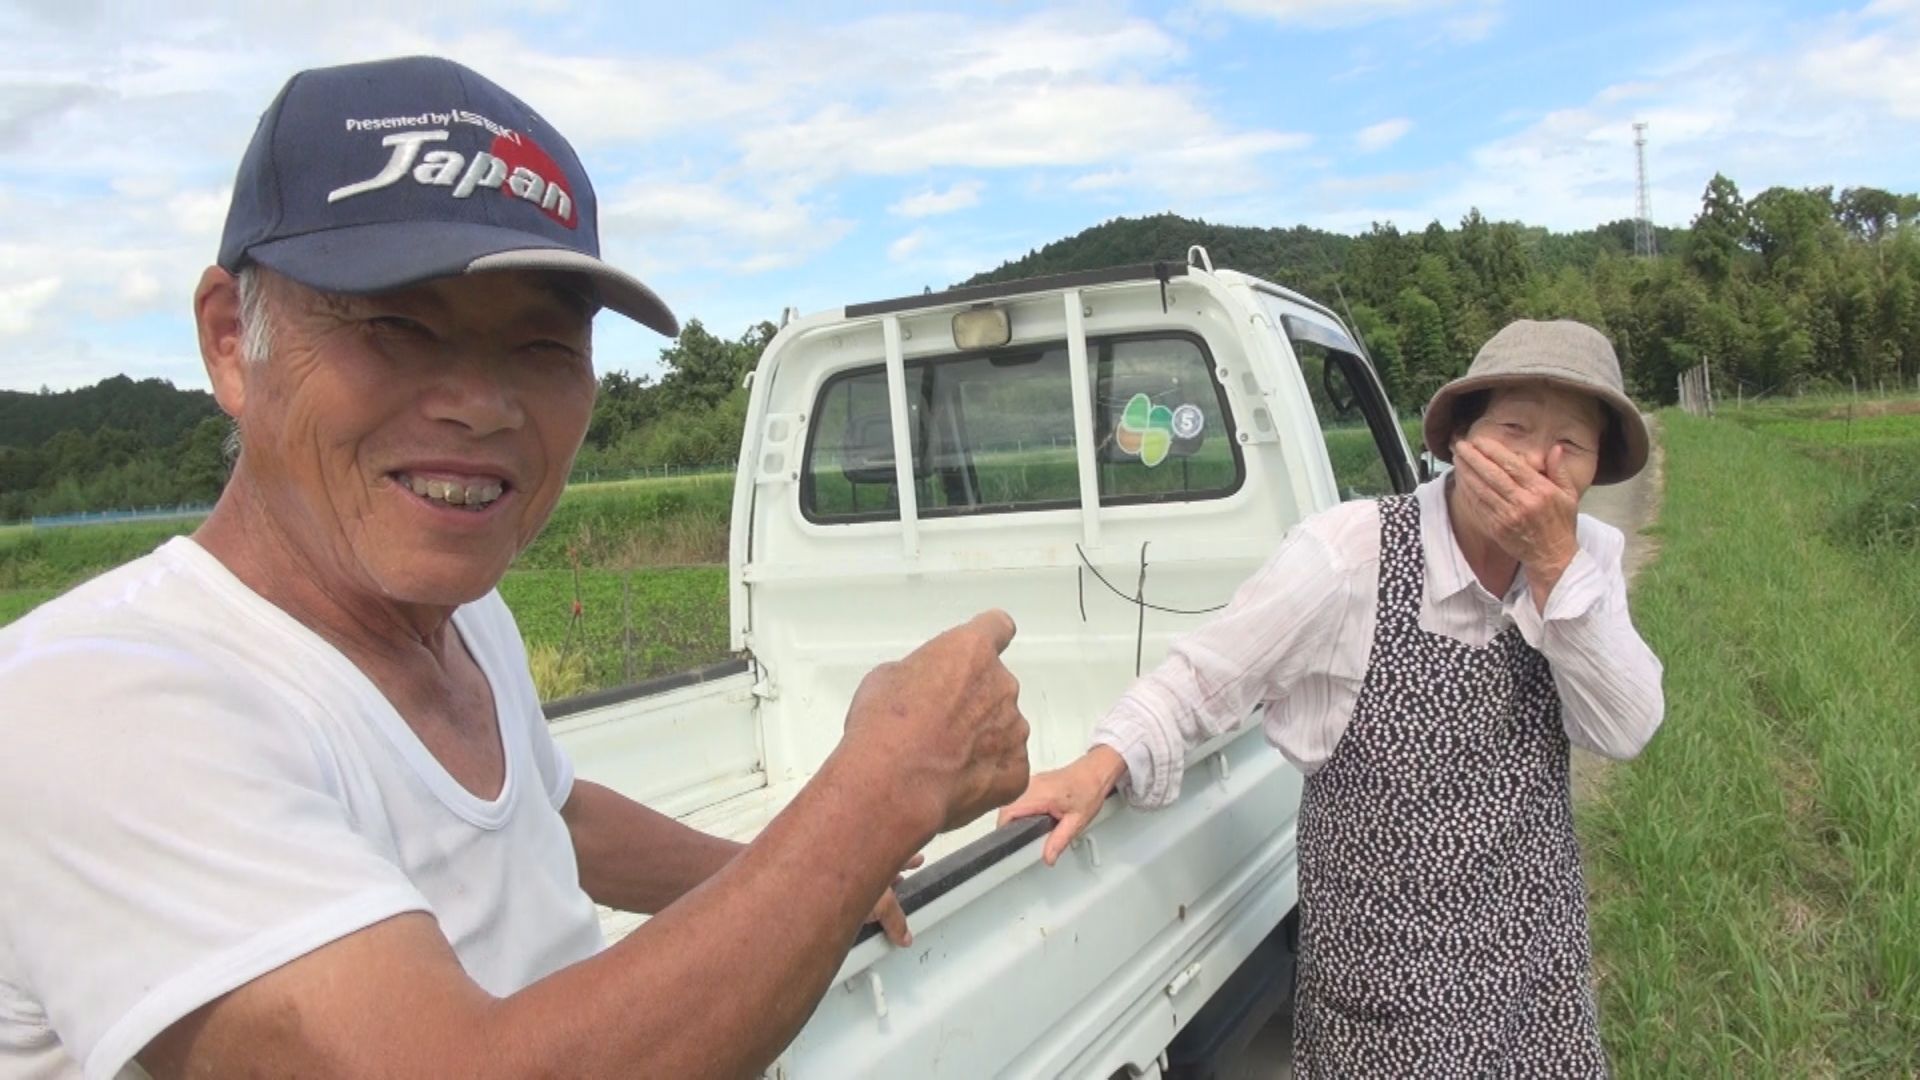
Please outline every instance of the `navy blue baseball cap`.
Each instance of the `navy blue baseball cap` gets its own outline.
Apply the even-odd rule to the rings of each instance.
[[[497,270],[547,270],[577,273],[592,284],[598,303],[670,337],[679,333],[676,318],[650,287],[600,260],[596,198],[586,173],[568,142],[532,108],[485,77],[445,58],[412,57],[303,71],[289,80],[264,114],[241,162],[218,256],[219,265],[233,273],[254,262],[320,291],[360,294],[396,289],[437,278]]]

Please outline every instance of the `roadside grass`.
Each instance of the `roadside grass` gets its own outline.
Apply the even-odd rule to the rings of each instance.
[[[22,588],[16,589],[0,590],[0,627],[10,623],[46,601],[58,595],[65,590],[46,588]]]
[[[539,538],[517,560],[499,589],[518,620],[535,666],[549,671],[543,687],[563,696],[672,672],[726,658],[728,639],[725,563],[732,489],[731,475],[582,484],[569,487]],[[90,577],[148,553],[173,536],[193,531],[199,518],[53,528],[9,527],[0,533],[0,626]],[[582,615],[570,630],[575,565],[580,567]]]
[[[1870,493],[1875,481],[1831,454],[1832,431],[1782,411],[1731,423],[1663,413],[1668,485],[1657,532],[1662,552],[1635,589],[1635,620],[1666,665],[1667,721],[1641,760],[1617,770],[1580,816],[1594,899],[1592,919],[1604,1031],[1613,1062],[1622,1076],[1882,1076],[1920,1072],[1920,741],[1920,560],[1911,548],[1837,534],[1833,518]],[[1920,435],[1895,434],[1890,453],[1903,462]]]
[[[1835,467],[1843,476],[1843,490],[1829,518],[1829,532],[1840,545],[1865,550],[1901,550],[1920,553],[1920,399],[1909,401],[1848,401],[1841,405],[1739,414],[1735,418],[1746,427],[1786,441]]]
[[[576,559],[583,566],[597,569],[624,570],[650,566],[725,563],[734,477],[726,475],[664,480],[635,480],[572,486],[564,494],[538,538],[516,560],[515,569],[540,570],[571,569]]]
[[[0,593],[30,589],[63,591],[106,570],[146,554],[170,538],[193,531],[200,524],[200,518],[173,518],[161,520],[48,528],[14,527],[0,534]]]
[[[543,700],[668,674],[724,659],[728,654],[727,573],[723,566],[661,567],[632,571],[582,570],[577,576],[570,570],[512,570],[500,584],[501,594],[514,614],[529,649]],[[579,615],[574,615],[574,599],[581,601]]]

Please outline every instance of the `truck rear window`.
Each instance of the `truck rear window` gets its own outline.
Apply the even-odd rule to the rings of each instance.
[[[1065,342],[907,361],[905,372],[912,474],[920,516],[933,517],[1078,507],[1079,495],[1068,349]],[[1245,472],[1225,402],[1203,342],[1187,334],[1090,337],[1088,346],[1096,461],[1101,505],[1219,498],[1238,490]],[[895,459],[883,364],[840,372],[825,383],[814,406],[800,494],[803,514],[815,523],[898,519]]]

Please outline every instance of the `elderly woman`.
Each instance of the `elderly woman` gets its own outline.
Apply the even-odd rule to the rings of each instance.
[[[1584,887],[1570,810],[1569,742],[1621,760],[1637,754],[1662,720],[1661,666],[1629,622],[1620,532],[1576,512],[1588,486],[1623,481],[1644,467],[1649,439],[1606,337],[1581,323],[1517,321],[1489,339],[1464,377],[1440,389],[1425,412],[1425,445],[1456,468],[1409,495],[1344,504],[1301,523],[1219,617],[1175,644],[1165,663],[1135,684],[1097,727],[1090,752],[1066,768],[1037,776],[1001,819],[1044,812],[1060,819],[1043,851],[1051,864],[1118,784],[1136,807],[1155,808],[1176,799],[1187,750],[1239,724],[1260,705],[1269,740],[1307,775],[1298,823],[1301,946],[1294,1061],[1299,1076],[1604,1075],[1592,990]]]

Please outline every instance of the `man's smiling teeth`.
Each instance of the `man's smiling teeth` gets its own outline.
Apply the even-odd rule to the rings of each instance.
[[[436,479],[400,474],[398,478],[417,495],[456,506],[482,508],[500,497],[504,488],[499,483],[489,482],[467,485]]]

